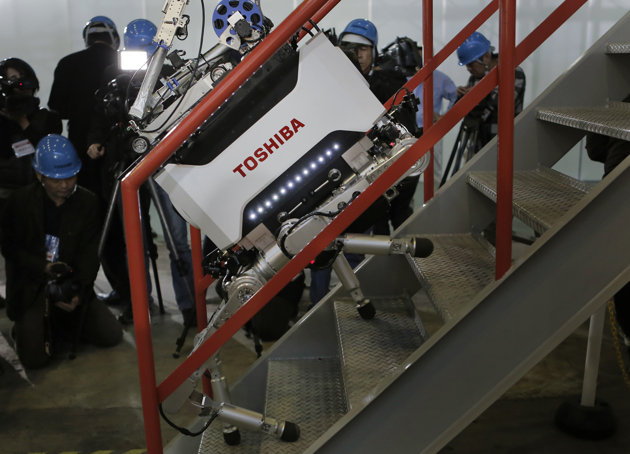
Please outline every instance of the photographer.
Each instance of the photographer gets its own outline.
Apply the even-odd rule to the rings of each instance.
[[[90,125],[90,121],[95,101],[94,94],[99,87],[104,69],[113,64],[117,61],[117,50],[120,44],[120,40],[115,23],[109,18],[105,16],[94,16],[86,23],[82,30],[82,37],[85,45],[85,49],[70,54],[62,58],[56,66],[48,103],[49,108],[59,113],[62,119],[68,119],[68,137],[77,151],[82,163],[82,171],[79,178],[79,184],[96,193],[98,181],[98,169],[87,155],[88,144],[87,135]]]
[[[89,141],[88,156],[100,166],[103,198],[110,200],[118,177],[140,156],[132,150],[131,141],[136,135],[128,129],[128,110],[140,87],[144,74],[143,67],[158,46],[152,41],[158,29],[153,23],[145,19],[135,19],[126,25],[123,36],[124,47],[119,64],[106,68],[103,78],[103,86],[97,93],[98,102],[91,122],[92,126],[88,135]],[[166,240],[168,231],[173,242],[165,242],[169,250],[172,283],[178,307],[187,326],[196,326],[193,291],[192,256],[187,235],[187,224],[175,210],[166,192],[160,186],[155,185],[155,195],[165,219],[160,219]],[[110,282],[121,300],[123,312],[119,319],[124,324],[133,323],[129,292],[122,218],[115,206],[112,220],[107,233],[107,245],[101,258],[102,265]],[[148,210],[151,196],[144,184],[140,190],[140,198],[146,234],[145,239],[152,254],[156,254],[155,247],[151,243]],[[174,71],[170,65],[163,65],[162,76],[166,77]],[[128,66],[126,62],[129,57],[137,57],[135,65]],[[114,277],[114,271],[118,271],[118,278]],[[147,275],[149,290],[151,282]]]
[[[0,62],[0,198],[2,205],[13,190],[28,184],[34,180],[34,176],[30,163],[30,156],[34,151],[39,140],[49,133],[60,133],[62,129],[61,121],[57,114],[39,107],[39,99],[34,96],[39,88],[39,82],[31,66],[23,60],[16,58],[8,58]]]
[[[34,175],[30,162],[30,156],[35,150],[35,146],[42,137],[49,133],[60,133],[62,129],[62,124],[58,115],[47,110],[39,107],[39,99],[34,96],[39,88],[39,82],[32,67],[23,60],[16,58],[8,58],[0,62],[0,214],[12,190],[28,184],[34,180]]]
[[[50,134],[38,143],[33,161],[37,181],[14,192],[8,200],[2,218],[2,251],[6,259],[7,287],[7,315],[15,323],[13,329],[17,352],[24,366],[28,368],[43,367],[49,362],[60,342],[67,341],[75,343],[80,339],[103,347],[116,345],[122,339],[122,329],[106,306],[95,298],[93,285],[98,269],[96,252],[100,222],[97,201],[93,194],[76,184],[81,163],[71,143],[63,136]]]
[[[477,31],[470,36],[456,49],[460,67],[465,65],[470,75],[467,85],[457,87],[458,100],[466,94],[491,70],[498,64],[498,53],[493,53],[494,48],[486,37]],[[477,136],[474,150],[475,154],[498,133],[498,87],[495,87],[467,116],[464,120],[465,126],[471,126],[477,129]],[[520,67],[516,67],[515,72],[514,99],[514,116],[522,112],[526,82],[525,74]]]

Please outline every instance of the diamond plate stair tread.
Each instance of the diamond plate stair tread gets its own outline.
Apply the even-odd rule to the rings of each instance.
[[[630,43],[609,43],[606,48],[606,53],[609,54],[630,54]]]
[[[305,359],[271,360],[269,365],[265,414],[271,417],[296,423],[300,428],[300,438],[295,442],[289,443],[266,436],[262,440],[260,453],[268,454],[301,453],[348,410],[343,385],[341,366],[339,358],[310,358]]]
[[[588,192],[588,186],[582,182],[550,169],[541,168],[533,170],[519,171],[514,172],[513,187],[513,215],[521,220],[539,234],[547,230]],[[496,203],[496,172],[483,172],[471,172],[468,176],[469,184],[477,189]]]
[[[381,299],[372,301],[376,309],[376,317],[371,320],[365,320],[360,317],[353,303],[349,301],[334,301],[344,366],[344,379],[350,407],[354,407],[364,401],[370,400],[370,391],[384,378],[396,374],[402,362],[423,343],[423,339],[420,330],[414,319],[409,313],[409,305],[401,299]]]
[[[444,234],[422,235],[432,241],[434,245],[433,253],[428,258],[408,258],[413,269],[434,306],[444,321],[455,318],[461,312],[461,308],[489,283],[493,282],[495,273],[495,260],[490,251],[474,238],[471,233],[465,234]]]
[[[263,435],[262,433],[240,430],[241,436],[241,443],[236,446],[230,446],[225,443],[222,432],[223,424],[221,421],[215,420],[205,432],[203,433],[198,452],[200,454],[230,453],[231,454],[258,454],[260,451],[260,446]]]
[[[589,132],[597,133],[624,140],[630,140],[630,103],[618,102],[613,102],[606,106],[588,107],[557,107],[541,109],[536,114],[538,119],[579,129]]]

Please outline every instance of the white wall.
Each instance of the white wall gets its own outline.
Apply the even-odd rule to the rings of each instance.
[[[83,48],[81,32],[86,21],[94,15],[106,15],[114,20],[122,34],[125,24],[134,19],[143,17],[158,23],[162,18],[161,9],[165,0],[0,0],[0,9],[3,13],[3,25],[0,29],[0,40],[3,44],[0,58],[14,56],[22,58],[30,63],[37,73],[41,84],[40,99],[46,105],[55,65],[61,57]],[[526,104],[539,94],[627,11],[627,0],[590,0],[562,27],[522,65],[527,77]],[[338,34],[350,20],[359,17],[368,18],[375,23],[379,31],[379,47],[382,48],[398,36],[408,36],[420,42],[422,34],[421,25],[421,0],[342,0],[320,24],[322,28],[335,28]],[[436,53],[475,15],[487,4],[489,0],[434,0],[434,48]],[[561,2],[557,0],[518,0],[517,5],[517,43],[526,36]],[[194,55],[199,47],[201,23],[201,0],[191,0],[186,12],[191,16],[188,40],[174,44],[186,50],[189,56]],[[263,13],[278,24],[299,4],[299,0],[260,0]],[[439,68],[460,85],[468,79],[466,70],[458,66],[454,54]],[[204,51],[216,42],[216,36],[209,25],[217,0],[205,0],[207,29],[204,38]],[[566,165],[585,178],[600,178],[600,168],[596,166],[594,177],[589,174],[589,163],[584,163],[582,157],[578,156]],[[495,44],[498,40],[498,19],[496,13],[480,30]],[[444,149],[450,150],[448,141]]]

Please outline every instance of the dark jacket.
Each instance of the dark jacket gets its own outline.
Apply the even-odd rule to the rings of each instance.
[[[478,130],[477,143],[475,149],[475,153],[479,150],[498,134],[498,85],[467,115],[466,119],[475,122],[478,126]],[[526,84],[526,77],[524,72],[520,67],[516,67],[515,72],[514,95],[514,116],[516,117],[523,109]],[[481,80],[470,76],[466,87],[473,87]],[[497,58],[497,54],[493,54],[493,58]]]
[[[587,153],[590,159],[604,164],[604,176],[607,175],[630,154],[630,142],[623,140],[599,134],[587,133],[586,147]]]
[[[2,216],[2,237],[0,243],[6,263],[6,288],[7,314],[12,321],[19,319],[24,310],[37,301],[43,300],[43,289],[47,279],[45,272],[46,260],[44,210],[45,191],[38,182],[16,190],[10,197]],[[72,267],[75,281],[81,284],[83,300],[93,293],[93,284],[99,268],[97,252],[100,224],[95,194],[79,186],[74,194],[68,198],[62,206],[62,217],[60,227],[60,242],[59,261],[65,262]]]
[[[0,116],[0,188],[12,189],[26,185],[33,181],[34,176],[31,164],[31,156],[25,156],[18,159],[15,155],[11,144],[27,139],[35,148],[40,139],[49,134],[60,134],[62,130],[62,124],[58,115],[45,109],[38,109],[27,116],[30,124],[24,131],[16,122]]]
[[[95,100],[94,94],[101,84],[103,73],[108,66],[116,64],[118,57],[117,51],[103,43],[96,43],[85,49],[71,54],[61,59],[55,69],[53,82],[48,103],[49,108],[59,113],[63,119],[68,119],[68,138],[73,143],[84,167],[79,175],[79,184],[91,189],[96,177],[97,167],[87,155],[87,136]]]
[[[607,175],[630,154],[630,142],[628,141],[604,135],[593,133],[589,133],[586,137],[586,148],[589,158],[596,162],[600,162],[604,164],[604,176]],[[621,101],[626,103],[630,103],[630,94]]]

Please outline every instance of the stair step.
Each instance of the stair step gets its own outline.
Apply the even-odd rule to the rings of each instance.
[[[607,106],[585,107],[559,107],[540,109],[537,114],[538,119],[575,128],[584,130],[584,131],[597,133],[624,140],[630,140],[630,103],[620,102],[611,102]]]
[[[344,380],[350,408],[364,404],[371,400],[371,390],[384,378],[397,374],[403,361],[423,343],[425,333],[423,328],[417,324],[411,301],[400,299],[378,299],[372,301],[376,310],[376,317],[371,320],[364,320],[358,314],[354,304],[350,301],[339,300],[334,302],[340,340],[344,370]]]
[[[270,360],[268,364],[268,373],[265,415],[280,420],[287,420],[298,424],[301,430],[300,437],[296,442],[288,443],[262,433],[241,430],[241,443],[236,446],[228,446],[223,439],[222,431],[223,425],[220,421],[216,421],[204,432],[198,453],[203,454],[226,452],[238,454],[288,454],[301,453],[338,419],[347,412],[347,407],[342,380],[341,364],[338,357],[332,358],[318,358],[275,360]]]
[[[495,271],[495,261],[491,246],[477,239],[470,233],[464,234],[446,234],[422,235],[432,241],[434,245],[433,253],[427,258],[408,258],[413,269],[434,306],[444,321],[450,320],[458,316],[461,312],[461,307],[465,304],[487,285],[494,281]]]
[[[318,358],[275,360],[269,361],[265,414],[276,419],[291,421],[299,425],[301,433],[299,439],[295,442],[289,443],[267,436],[262,439],[260,452],[266,454],[301,453],[310,445],[347,411],[347,404],[344,392],[341,364],[338,357],[332,358]]]
[[[611,43],[607,44],[606,51],[607,54],[630,54],[630,43],[621,42],[619,43]]]
[[[531,170],[519,171],[514,172],[513,187],[513,215],[540,234],[548,229],[588,192],[589,185],[585,183],[553,170],[545,168]],[[472,172],[468,174],[468,183],[495,202],[497,198],[496,183],[496,172],[492,171]]]
[[[222,432],[223,428],[223,422],[215,420],[203,433],[199,447],[198,454],[211,454],[221,452],[228,452],[236,454],[258,454],[260,451],[260,445],[264,434],[257,432],[252,432],[241,430],[241,441],[239,445],[234,446],[230,446],[225,443]]]

